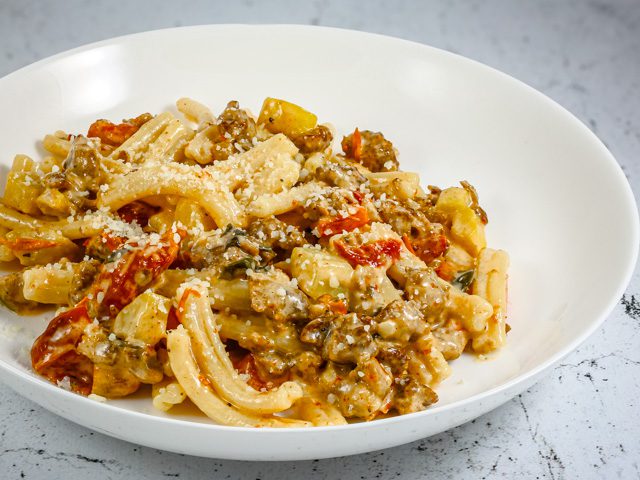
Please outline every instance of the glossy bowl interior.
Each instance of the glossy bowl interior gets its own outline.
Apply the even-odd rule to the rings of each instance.
[[[489,214],[488,245],[506,249],[511,255],[508,347],[484,361],[467,355],[453,362],[453,375],[439,387],[440,402],[422,413],[346,426],[297,430],[250,429],[215,425],[192,409],[182,408],[170,415],[153,410],[147,390],[130,399],[98,403],[54,387],[30,372],[27,349],[45,324],[44,317],[19,318],[4,310],[0,313],[0,378],[21,394],[57,414],[98,431],[144,445],[193,455],[254,460],[304,459],[346,455],[393,446],[431,435],[469,420],[497,406],[532,384],[543,372],[583,341],[605,318],[620,297],[635,265],[638,246],[638,216],[631,190],[615,160],[598,139],[573,116],[541,94],[506,75],[460,56],[411,42],[353,31],[295,26],[203,26],[156,31],[108,40],[67,52],[31,65],[0,80],[0,131],[4,132],[0,147],[3,183],[14,154],[42,155],[38,139],[58,129],[82,133],[95,118],[119,119],[170,108],[181,95],[196,98],[219,112],[231,98],[256,112],[267,95],[300,103],[345,134],[357,127],[384,132],[400,151],[401,169],[420,172],[423,184],[447,186],[465,178],[478,188],[482,204]]]

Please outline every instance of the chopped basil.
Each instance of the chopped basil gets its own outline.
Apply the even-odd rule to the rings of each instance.
[[[468,289],[474,278],[474,269],[470,270],[464,271],[457,275],[456,277],[452,282],[453,285],[464,291]]]
[[[245,230],[238,228],[232,227],[234,226],[229,225],[225,230],[224,234],[227,238],[226,248],[233,246],[241,247],[241,238],[244,239],[247,234]]]
[[[257,266],[257,263],[253,257],[246,257],[228,264],[224,268],[221,277],[225,279],[229,279],[233,278],[238,271],[245,272],[247,269],[256,270]]]

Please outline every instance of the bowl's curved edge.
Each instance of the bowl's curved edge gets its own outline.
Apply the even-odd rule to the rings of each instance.
[[[313,437],[307,442],[315,448],[307,450],[281,449],[277,455],[257,449],[252,450],[227,449],[224,441],[211,444],[185,447],[162,436],[152,436],[136,433],[145,429],[136,430],[145,420],[145,415],[138,414],[129,425],[129,431],[125,435],[80,417],[74,408],[60,409],[37,397],[28,397],[34,402],[54,414],[94,431],[123,441],[178,454],[218,459],[248,461],[300,461],[350,456],[382,450],[395,447],[435,435],[459,426],[489,412],[502,405],[534,384],[543,376],[544,370],[533,376],[481,401],[480,407],[462,415],[452,422],[448,422],[446,426],[427,430],[417,430],[400,440],[390,440],[381,435],[373,447],[355,442],[342,449],[339,455],[334,454],[330,446],[322,446],[315,437],[322,435],[322,431],[328,429],[333,432],[342,426],[326,427],[317,427],[298,429],[285,429],[263,428],[259,429],[221,426],[225,431],[234,430],[236,434],[249,432],[253,435],[268,436],[276,432],[295,436],[305,431]],[[103,413],[102,408],[109,407],[114,414],[137,413],[87,399],[49,384],[51,392],[62,391],[68,399],[80,399],[89,402],[95,415]],[[25,397],[24,377],[18,373],[11,378],[6,384],[19,394]],[[365,423],[351,424],[350,428],[362,425],[368,429],[382,421],[376,421]],[[180,421],[156,417],[152,418],[161,421],[187,423]],[[212,425],[194,423],[187,424],[207,427]],[[32,388],[42,388],[37,381]],[[218,435],[225,432],[218,431]]]

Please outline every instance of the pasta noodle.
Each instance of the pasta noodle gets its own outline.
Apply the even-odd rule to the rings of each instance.
[[[327,403],[310,396],[300,398],[296,405],[298,414],[301,418],[310,422],[315,426],[326,426],[347,424],[347,421],[337,408]]]
[[[46,135],[43,140],[43,148],[54,155],[64,158],[67,157],[71,148],[71,142],[63,132],[59,132],[63,135]]]
[[[157,138],[149,145],[148,150],[145,155],[145,162],[159,161],[159,162],[172,160],[174,155],[193,137],[193,132],[189,129],[178,119],[173,119],[167,125]]]
[[[224,398],[240,409],[260,414],[281,412],[290,408],[294,402],[302,396],[302,389],[296,382],[285,382],[276,389],[264,393],[258,392],[240,379],[229,359],[224,345],[218,336],[218,329],[209,305],[208,294],[203,285],[193,284],[185,288],[182,294],[182,302],[184,310],[180,315],[182,323],[188,330],[194,346],[195,355],[205,374],[217,392]]]
[[[504,251],[485,248],[479,255],[476,276],[472,289],[473,293],[478,295],[487,300],[493,306],[493,312],[484,331],[473,340],[473,347],[475,351],[482,353],[491,351],[501,347],[506,343],[507,277],[507,271],[509,264],[508,255]]]
[[[76,272],[71,264],[67,264],[70,268],[34,267],[23,272],[23,294],[25,299],[45,304],[65,304],[68,302]]]
[[[192,99],[183,97],[176,101],[176,107],[188,120],[193,121],[199,124],[205,124],[214,122],[215,119],[210,109],[204,105]]]
[[[298,186],[292,188],[279,194],[266,194],[262,195],[249,204],[248,211],[250,215],[261,218],[267,217],[273,215],[279,215],[290,211],[303,204],[313,193],[317,193],[323,190],[322,186],[311,182],[298,187]]]
[[[216,395],[206,381],[203,381],[194,357],[188,332],[180,325],[177,329],[171,331],[168,336],[168,350],[173,370],[177,379],[189,398],[210,418],[222,424],[241,426],[264,427],[281,427],[308,426],[309,424],[303,421],[297,421],[272,417],[258,416],[243,412],[234,408]]]
[[[111,210],[116,210],[136,200],[153,195],[178,195],[185,193],[195,201],[202,205],[217,224],[225,226],[229,224],[243,226],[247,223],[244,212],[231,193],[222,182],[217,181],[208,171],[180,164],[167,164],[162,166],[155,165],[143,168],[115,180],[107,191],[101,194],[98,200],[99,207],[105,207]],[[155,179],[148,183],[147,179]]]
[[[165,412],[174,406],[183,402],[186,398],[186,394],[178,381],[170,381],[168,382],[163,382],[155,384],[152,387],[153,406],[157,409]]]
[[[131,161],[136,161],[138,156],[147,150],[155,139],[174,118],[168,111],[157,116],[143,125],[140,129],[112,152],[111,157],[115,159],[124,158]]]
[[[102,118],[89,126],[86,135],[59,131],[44,137],[43,146],[50,155],[39,162],[22,154],[15,157],[0,206],[0,261],[22,265],[22,269],[0,277],[0,302],[23,314],[47,304],[60,307],[42,334],[33,342],[31,357],[34,370],[51,381],[99,401],[127,396],[149,383],[153,407],[169,414],[174,406],[190,402],[213,421],[225,425],[280,428],[326,426],[424,410],[438,401],[437,388],[450,374],[454,359],[463,354],[486,354],[504,347],[507,341],[507,298],[508,254],[487,247],[485,233],[487,214],[480,206],[476,189],[464,180],[459,187],[422,189],[418,174],[398,170],[397,150],[382,133],[356,129],[336,145],[333,131],[304,108],[283,100],[267,98],[257,119],[233,100],[217,117],[207,106],[186,97],[176,101],[178,113],[143,114],[116,124]]]

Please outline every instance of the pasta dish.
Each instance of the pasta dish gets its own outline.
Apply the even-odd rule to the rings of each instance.
[[[464,353],[482,355],[501,348],[506,340],[507,253],[487,247],[485,237],[486,214],[479,204],[476,190],[466,180],[451,188],[421,187],[418,174],[398,170],[398,153],[383,133],[356,129],[337,143],[335,129],[298,105],[267,97],[257,118],[232,100],[219,115],[192,99],[181,98],[174,113],[144,114],[117,124],[101,118],[90,125],[86,134],[55,132],[42,140],[47,156],[38,161],[17,154],[9,171],[0,208],[0,261],[21,267],[0,278],[0,301],[20,315],[53,305],[59,308],[31,349],[33,371],[59,386],[99,401],[128,396],[148,384],[154,406],[164,412],[187,400],[218,424],[256,427],[296,427],[330,425],[420,411],[437,402],[436,386],[449,375],[449,363]]]

